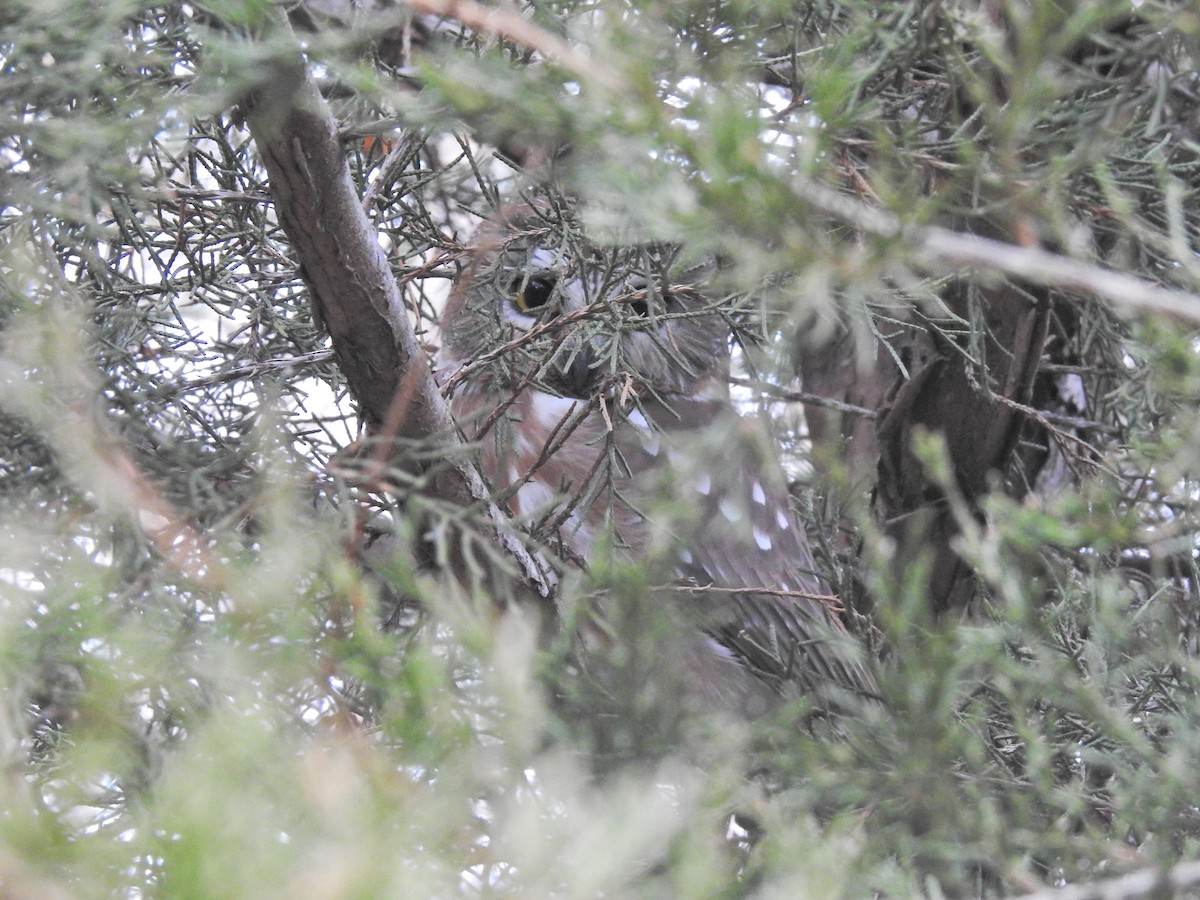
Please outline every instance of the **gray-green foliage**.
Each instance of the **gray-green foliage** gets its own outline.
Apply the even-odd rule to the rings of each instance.
[[[885,703],[832,736],[773,721],[747,727],[663,715],[671,700],[630,688],[638,715],[613,727],[609,702],[574,664],[566,625],[547,638],[522,610],[499,614],[401,549],[383,564],[388,592],[408,599],[392,634],[375,627],[381,584],[358,565],[365,532],[384,521],[405,536],[421,529],[341,451],[356,438],[353,406],[308,303],[240,109],[296,40],[259,1],[166,4],[9,1],[0,7],[0,718],[0,883],[15,896],[820,896],[997,895],[1196,859],[1200,784],[1195,537],[1200,370],[1190,319],[1157,319],[1056,292],[1062,365],[1082,378],[1095,427],[1061,439],[1075,469],[1067,487],[1014,500],[999,478],[981,513],[957,502],[943,442],[931,435],[916,450],[958,514],[957,550],[981,576],[979,613],[963,621],[934,619],[923,594],[930,557],[899,553],[837,466],[802,488],[843,594],[871,597],[858,630],[875,649]],[[930,310],[957,267],[922,255],[908,230],[931,224],[1039,245],[1183,290],[1196,291],[1198,16],[1190,3],[1089,0],[813,3],[536,3],[501,7],[575,49],[557,61],[500,25],[491,32],[417,16],[410,57],[395,56],[402,10],[349,27],[314,14],[300,36],[343,129],[351,167],[426,339],[479,218],[553,164],[556,182],[584,202],[590,225],[629,240],[681,240],[693,255],[719,258],[752,361],[789,360],[796,337],[845,328],[847,361],[867,365],[903,310]],[[630,668],[659,650],[642,608],[646,572],[602,565],[563,580],[567,621],[599,587],[630,620]],[[835,187],[894,213],[902,230],[890,238],[813,200],[812,185]],[[721,836],[733,810],[759,829],[754,847]],[[781,427],[783,449],[802,462],[809,448]],[[495,159],[493,145],[529,163],[524,173]]]

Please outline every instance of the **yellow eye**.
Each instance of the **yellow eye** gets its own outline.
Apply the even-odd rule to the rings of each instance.
[[[525,281],[520,281],[514,285],[514,293],[513,300],[520,312],[535,313],[545,307],[551,301],[556,281],[552,278],[544,276],[534,276]]]

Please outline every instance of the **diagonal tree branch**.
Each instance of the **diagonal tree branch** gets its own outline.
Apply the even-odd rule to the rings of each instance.
[[[450,445],[460,439],[406,312],[398,286],[352,183],[335,122],[298,49],[278,61],[274,78],[260,87],[249,104],[247,120],[268,172],[272,197],[279,220],[294,246],[316,313],[329,331],[337,361],[359,403],[365,424],[379,434],[413,440],[434,438],[447,444],[446,464],[430,473],[435,496],[463,508],[480,507],[486,510],[491,540],[518,567],[525,592],[544,601],[552,593],[549,567],[521,544],[465,453]],[[454,561],[460,577],[466,577],[468,565],[462,559]]]

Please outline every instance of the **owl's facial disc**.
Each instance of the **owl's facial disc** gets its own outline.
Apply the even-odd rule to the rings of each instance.
[[[662,354],[663,343],[675,344],[672,325],[662,318],[665,314],[681,312],[682,307],[671,291],[641,275],[628,276],[614,283],[596,278],[590,281],[564,274],[554,306],[541,321],[568,313],[590,313],[570,324],[565,334],[560,333],[546,372],[548,383],[567,396],[585,398],[595,392],[606,378],[622,372],[649,375],[659,367],[646,364]]]
[[[601,249],[584,243],[567,245],[533,244],[526,235],[499,250],[480,283],[493,285],[491,315],[498,318],[506,341],[515,341],[512,351],[498,367],[505,381],[513,384],[534,382],[565,397],[586,398],[622,372],[660,392],[686,392],[703,373],[710,372],[725,346],[720,322],[702,325],[700,319],[680,315],[694,312],[700,301],[687,291],[668,287],[667,261],[641,248]]]

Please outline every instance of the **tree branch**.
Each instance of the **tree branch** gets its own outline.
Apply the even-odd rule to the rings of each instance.
[[[473,0],[408,0],[407,5],[416,11],[450,18],[474,30],[499,36],[521,46],[541,53],[567,71],[591,80],[615,92],[627,90],[624,79],[611,68],[598,65],[557,36],[542,29],[513,10],[502,7],[486,6]]]
[[[935,226],[906,228],[898,217],[885,210],[865,204],[818,184],[810,182],[800,186],[797,191],[805,200],[824,212],[877,237],[905,239],[914,250],[918,262],[927,267],[972,266],[997,271],[1032,283],[1088,295],[1141,312],[1160,313],[1200,324],[1200,294],[1160,287],[1147,280],[1033,247],[1027,247]]]
[[[527,592],[544,599],[552,594],[549,567],[522,546],[503,513],[491,502],[487,488],[465,453],[454,452],[458,434],[409,319],[400,291],[351,181],[336,122],[315,85],[299,49],[278,62],[274,79],[260,87],[249,105],[247,120],[266,167],[277,216],[292,242],[312,298],[314,311],[331,334],[334,354],[358,402],[363,420],[378,433],[413,440],[436,439],[447,444],[449,465],[437,467],[431,476],[433,494],[460,507],[485,509],[492,541],[518,567]],[[461,577],[468,569],[461,559],[454,565]]]
[[[1124,876],[1090,883],[1050,889],[1024,895],[1017,900],[1132,900],[1139,897],[1151,896],[1172,896],[1177,892],[1200,886],[1200,861],[1185,861],[1166,870],[1156,869],[1145,869]]]

